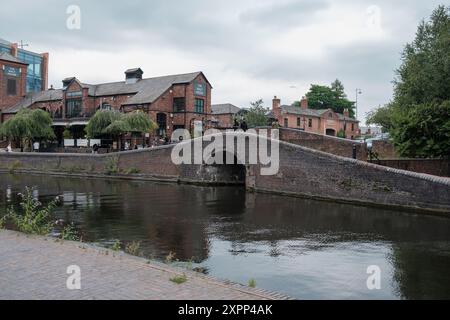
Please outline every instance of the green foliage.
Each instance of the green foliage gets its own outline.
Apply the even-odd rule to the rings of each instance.
[[[326,109],[330,108],[334,111],[338,113],[343,113],[344,109],[348,109],[350,117],[354,117],[355,111],[354,112],[355,104],[353,101],[349,101],[344,91],[344,87],[342,83],[337,78],[330,86],[326,86],[322,85],[312,84],[309,91],[306,95],[308,99],[308,103],[310,108],[315,109]],[[299,106],[300,102],[297,101],[293,104]]]
[[[181,284],[187,281],[187,278],[185,274],[181,274],[183,275],[180,275],[170,278],[170,281],[177,284]]]
[[[255,288],[256,286],[256,280],[252,278],[252,280],[251,278],[248,282],[248,286],[252,288]]]
[[[104,171],[106,175],[116,174],[120,172],[119,166],[118,165],[118,161],[119,161],[118,157],[110,157],[106,162]]]
[[[383,132],[387,132],[393,128],[392,117],[392,111],[388,104],[385,106],[381,106],[374,110],[367,113],[366,116],[366,124],[369,125],[378,125],[382,127]]]
[[[9,172],[12,174],[18,169],[21,167],[21,162],[17,160],[15,161],[14,162],[9,169]]]
[[[75,227],[73,223],[69,224],[68,224],[62,229],[60,237],[62,240],[75,241],[79,241],[80,239],[78,232]]]
[[[155,130],[157,127],[156,123],[151,120],[148,115],[141,111],[138,111],[134,112],[128,113],[124,115],[124,120],[128,127],[128,132],[139,133],[150,132],[151,130]]]
[[[342,138],[346,138],[345,133],[345,131],[341,129],[341,130],[338,131],[337,136],[337,137]]]
[[[115,240],[115,241],[112,246],[111,248],[113,251],[117,251],[121,250],[121,241],[119,240]]]
[[[394,80],[394,97],[392,102],[384,107],[378,109],[369,115],[369,122],[379,124],[389,131],[399,152],[402,156],[415,157],[448,157],[450,153],[450,115],[449,111],[450,99],[450,7],[439,6],[433,12],[429,21],[422,21],[418,28],[415,40],[405,46],[402,56],[402,64],[396,72],[398,77]]]
[[[20,141],[21,145],[24,143],[31,143],[33,140],[46,139],[50,140],[55,138],[55,136],[52,127],[52,119],[48,113],[40,109],[22,109],[13,117],[7,120],[0,128],[0,134],[7,137],[8,139],[13,140]]]
[[[124,114],[114,110],[99,110],[93,116],[86,127],[86,133],[89,138],[99,138],[108,135],[115,137],[117,137],[128,132],[139,133],[149,132],[157,128],[156,123],[150,119],[148,115],[141,111],[137,111]]]
[[[4,218],[3,223],[9,222],[19,231],[30,234],[45,235],[51,231],[53,226],[52,213],[53,209],[57,206],[58,199],[54,200],[44,207],[38,200],[33,197],[33,189],[27,187],[25,193],[26,194],[18,194],[22,197],[22,201],[20,202],[21,212],[17,213],[13,207],[8,208],[8,211]]]
[[[126,252],[132,255],[138,256],[142,255],[141,254],[140,248],[141,242],[138,242],[134,241],[132,242],[127,244],[125,248],[125,252]]]
[[[390,132],[398,151],[402,156],[411,157],[448,157],[450,154],[450,99],[440,104],[436,103],[426,103],[413,106],[401,112],[396,112],[393,116],[394,125]]]
[[[132,167],[128,169],[124,172],[127,174],[137,174],[141,171],[139,169]]]
[[[244,118],[246,122],[248,127],[251,128],[261,126],[266,126],[268,125],[268,121],[267,114],[269,111],[269,109],[264,107],[263,105],[264,103],[262,99],[258,100],[250,103],[251,107],[249,108],[244,116]]]
[[[72,134],[70,130],[68,128],[64,128],[66,129],[63,132],[63,138],[66,139],[70,139],[72,138]]]
[[[105,130],[109,125],[115,121],[120,120],[123,115],[119,112],[114,110],[99,110],[92,116],[87,125],[85,130],[88,138],[99,138],[105,135]]]

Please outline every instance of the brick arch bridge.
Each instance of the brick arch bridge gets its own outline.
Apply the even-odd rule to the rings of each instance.
[[[0,153],[0,170],[8,171],[82,175],[103,177],[107,174],[127,179],[142,179],[205,184],[244,184],[249,191],[266,192],[340,202],[357,203],[365,205],[402,208],[411,210],[426,211],[446,215],[450,214],[450,179],[384,167],[362,161],[334,155],[279,140],[279,169],[275,175],[263,175],[260,170],[267,166],[245,162],[241,165],[235,161],[231,165],[191,164],[174,164],[171,157],[172,151],[178,145],[171,145],[148,149],[137,150],[103,155],[81,154],[13,153]],[[248,142],[244,145],[247,152],[245,160],[248,161],[251,153]],[[194,144],[197,140],[183,141],[183,144]],[[211,143],[200,139],[205,147]],[[237,154],[232,152],[231,156],[237,159]]]

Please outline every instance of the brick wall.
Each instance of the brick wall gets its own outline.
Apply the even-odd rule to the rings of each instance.
[[[247,189],[265,192],[271,192],[304,197],[379,206],[398,207],[446,214],[450,214],[450,179],[390,168],[338,156],[285,142],[280,142],[280,164],[278,174],[269,176],[260,175],[260,165],[245,165]],[[219,166],[209,170],[206,165],[176,166],[171,162],[171,145],[157,148],[132,151],[116,154],[99,155],[85,154],[0,153],[0,170],[36,170],[42,172],[65,172],[89,175],[103,174],[108,166],[115,161],[123,173],[132,168],[139,170],[139,174],[135,176],[176,181],[181,180],[202,183],[222,183],[223,176]],[[126,174],[126,178],[133,178],[133,175]]]
[[[433,175],[446,177],[450,177],[450,160],[446,159],[383,159],[379,160],[373,160],[369,162],[388,167],[400,169],[410,171],[429,174]]]
[[[395,148],[392,142],[384,140],[376,140],[372,141],[372,151],[376,153],[379,159],[394,158],[398,158],[399,156],[395,149]]]
[[[367,160],[367,149],[365,144],[357,141],[312,133],[313,132],[305,132],[300,130],[285,128],[280,128],[280,140],[314,149],[341,156],[351,158],[353,154],[353,147],[355,144],[357,151],[357,160]]]
[[[19,102],[23,97],[26,93],[26,65],[5,61],[0,60],[0,111],[4,109],[12,106]],[[6,76],[5,75],[3,70],[3,66],[7,66],[21,69],[20,77]],[[7,79],[16,79],[16,95],[10,97],[7,93]]]

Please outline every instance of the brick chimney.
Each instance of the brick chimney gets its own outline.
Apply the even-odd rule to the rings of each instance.
[[[11,45],[10,52],[12,56],[17,57],[18,49],[18,44],[16,43],[12,43]]]
[[[275,96],[274,97],[272,101],[272,111],[275,118],[279,120],[281,116],[281,100]]]
[[[350,117],[349,113],[349,109],[345,108],[347,109],[344,109],[343,114],[343,116],[349,118]]]
[[[301,109],[308,109],[308,101],[306,97],[304,95],[300,101],[300,105]]]

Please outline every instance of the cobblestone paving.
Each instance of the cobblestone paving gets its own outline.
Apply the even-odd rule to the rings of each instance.
[[[282,295],[210,278],[197,273],[173,267],[163,264],[97,247],[87,244],[34,236],[29,236],[11,231],[0,230],[0,299],[156,299],[196,299],[200,300],[215,299],[240,299],[244,300],[273,299],[280,299],[287,298]],[[66,273],[69,265],[78,265],[81,270],[81,290],[69,290],[66,286],[67,279],[70,275]],[[175,284],[169,279],[184,273],[187,277],[187,281],[182,284]]]

